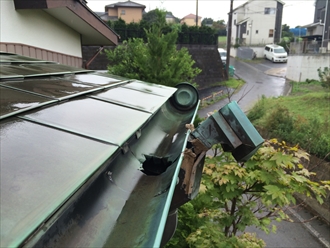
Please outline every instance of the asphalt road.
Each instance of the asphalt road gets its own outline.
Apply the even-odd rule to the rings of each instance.
[[[285,79],[286,64],[274,64],[268,60],[264,60],[260,63],[253,62],[249,63],[241,61],[231,58],[230,64],[235,67],[235,75],[238,77],[243,79],[246,83],[238,93],[233,96],[231,100],[237,101],[239,105],[244,112],[248,111],[263,95],[268,97],[284,95],[290,90],[290,84]],[[208,112],[211,112],[219,109],[230,102],[229,99],[225,99],[198,112],[201,117],[206,117]],[[211,94],[220,90],[220,87],[200,91],[200,97],[201,99]],[[264,73],[266,72],[271,74],[271,75]]]
[[[264,95],[267,97],[275,97],[288,94],[290,90],[290,83],[286,81],[285,76],[286,68],[286,64],[278,63],[275,64],[267,60],[263,60],[259,63],[242,61],[231,58],[230,64],[235,67],[235,75],[243,79],[246,83],[244,87],[230,99],[222,100],[206,108],[199,110],[198,115],[201,117],[206,117],[208,113],[221,108],[232,100],[237,101],[243,111],[246,112]],[[288,213],[296,223],[284,222],[273,222],[277,227],[276,234],[272,233],[268,235],[261,231],[253,227],[247,227],[246,232],[255,232],[259,238],[262,238],[266,243],[267,247],[278,248],[282,248],[286,247],[291,248],[309,247],[310,248],[325,247],[330,248],[330,227],[318,219],[306,222],[315,216],[305,209],[301,208],[287,209]],[[220,90],[220,88],[213,88],[213,89],[201,91],[200,96],[201,99],[211,94]]]

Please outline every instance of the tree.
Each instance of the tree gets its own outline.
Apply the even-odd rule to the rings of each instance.
[[[178,51],[176,47],[176,42],[178,35],[177,29],[173,29],[168,25],[166,23],[165,16],[165,12],[158,9],[154,11],[157,15],[157,21],[153,23],[150,29],[146,30],[147,43],[144,43],[142,39],[134,38],[124,42],[113,50],[106,50],[106,54],[111,63],[108,68],[109,73],[129,78],[133,78],[152,83],[161,84],[169,86],[174,86],[181,82],[189,82],[193,83],[194,78],[202,71],[198,68],[194,67],[195,62],[189,54],[187,48],[182,48]]]
[[[214,21],[213,20],[212,18],[204,18],[201,23],[202,26],[207,25],[212,25]]]
[[[151,10],[148,12],[143,14],[142,19],[142,20],[146,21],[146,22],[151,24],[156,21],[157,21],[157,9],[153,10]]]
[[[198,226],[188,226],[191,232],[188,236],[181,230],[177,231],[187,242],[190,247],[264,247],[265,243],[252,234],[244,233],[245,227],[253,225],[267,233],[276,231],[276,226],[270,226],[272,218],[278,221],[290,219],[283,209],[290,204],[296,204],[294,194],[299,193],[311,197],[315,197],[321,204],[326,194],[326,189],[330,189],[330,181],[314,182],[312,179],[314,174],[303,167],[302,162],[308,159],[308,154],[296,147],[287,146],[285,142],[279,142],[275,139],[266,141],[263,145],[251,159],[244,163],[237,163],[230,154],[226,153],[206,159],[199,196],[191,202],[193,210],[188,211],[192,218],[198,218]],[[181,238],[176,235],[167,247],[171,247],[172,243]],[[179,221],[178,228],[182,228]]]
[[[328,67],[324,67],[322,71],[322,68],[321,67],[317,69],[319,78],[322,86],[325,88],[330,89],[330,68]]]
[[[219,21],[213,22],[212,28],[216,30],[218,34],[218,35],[222,36],[226,36],[227,34],[226,25],[224,20],[217,20]]]
[[[292,41],[294,37],[294,35],[290,30],[290,26],[286,25],[288,24],[283,24],[282,27],[282,32],[281,36],[282,38],[286,37],[290,39]]]

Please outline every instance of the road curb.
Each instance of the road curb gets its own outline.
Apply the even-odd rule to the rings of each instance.
[[[308,231],[309,232],[317,239],[319,240],[319,241],[324,247],[329,248],[330,248],[330,246],[329,242],[322,237],[319,232],[318,232],[308,223],[303,222],[305,221],[296,211],[290,208],[286,209],[301,222]]]

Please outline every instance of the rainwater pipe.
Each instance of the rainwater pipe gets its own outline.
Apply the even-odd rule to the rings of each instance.
[[[326,24],[328,12],[328,6],[329,0],[326,0],[326,5],[324,19],[323,31],[322,40],[322,48],[324,44],[324,38],[325,34]],[[329,32],[329,31],[330,30],[326,31]]]
[[[89,66],[94,60],[102,51],[104,48],[103,46],[100,46],[94,55],[87,61],[85,65],[85,69],[88,69]]]

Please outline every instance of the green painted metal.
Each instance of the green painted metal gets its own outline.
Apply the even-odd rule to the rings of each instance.
[[[6,67],[15,80],[0,79],[1,89],[11,93],[1,95],[3,107],[8,109],[0,121],[1,163],[1,222],[0,239],[1,247],[39,247],[43,246],[58,247],[112,247],[116,246],[133,247],[159,247],[182,158],[181,153],[185,147],[190,131],[186,131],[185,124],[192,122],[196,115],[198,104],[192,100],[193,109],[179,111],[170,99],[178,89],[132,80],[127,80],[113,75],[69,70],[53,63],[30,61],[35,64],[28,66],[29,61],[22,58],[12,58],[8,55],[6,64],[1,63],[1,69]],[[147,157],[159,157],[169,162],[168,167],[159,175],[152,176],[145,174],[144,163]],[[17,70],[20,63],[25,63],[21,73]],[[7,102],[2,100],[4,96],[8,96]],[[37,62],[41,68],[38,75]]]
[[[0,139],[1,145],[1,212],[0,247],[160,247],[166,222],[177,183],[183,156],[189,138],[198,137],[208,147],[214,143],[220,143],[237,158],[246,160],[263,141],[235,102],[230,104],[208,119],[192,133],[184,125],[193,122],[199,106],[198,93],[191,85],[184,83],[175,88],[157,85],[103,73],[97,73],[43,61],[31,60],[23,56],[0,53],[1,77],[0,77],[1,101]]]
[[[44,126],[25,121],[14,119],[9,119],[1,124],[1,205],[1,247],[19,247],[25,239],[56,211],[59,207],[79,189],[87,180],[108,158],[118,147],[98,142]]]
[[[225,106],[201,124],[196,129],[192,134],[194,137],[199,139],[207,148],[211,148],[212,145],[220,143],[225,151],[230,151],[237,161],[247,161],[263,143],[263,139],[251,123],[235,101],[233,101]]]
[[[183,146],[181,152],[177,166],[172,179],[171,184],[168,195],[169,195],[165,204],[165,208],[162,215],[159,227],[158,228],[154,244],[152,247],[160,247],[164,230],[164,229],[168,215],[169,210],[171,205],[172,199],[177,182],[178,177],[183,158],[183,153],[186,147],[187,146]],[[200,102],[198,99],[196,108],[194,113],[189,123],[193,123],[196,117],[198,110]],[[189,137],[190,139],[190,135],[191,131],[188,129],[186,133],[186,138],[185,136],[184,144],[187,144],[188,140]]]

